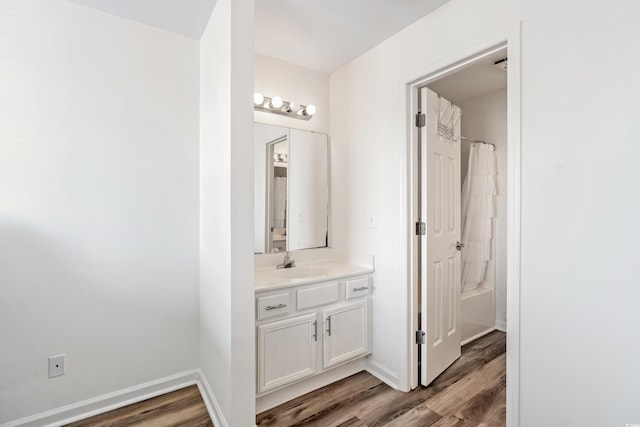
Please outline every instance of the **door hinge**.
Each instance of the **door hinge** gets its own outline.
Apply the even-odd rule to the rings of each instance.
[[[421,128],[425,126],[426,124],[426,115],[423,113],[417,113],[416,116],[416,127]]]
[[[424,222],[416,222],[416,226],[415,231],[416,235],[419,236],[426,235],[426,223]]]
[[[420,330],[419,330],[417,331],[416,332],[416,344],[426,344],[426,334],[424,331]]]

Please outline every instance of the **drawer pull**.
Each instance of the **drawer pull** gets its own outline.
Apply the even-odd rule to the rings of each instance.
[[[276,309],[283,308],[287,306],[287,304],[284,304],[282,303],[277,305],[271,306],[271,305],[266,307],[265,310],[267,310],[267,311]]]
[[[353,290],[354,292],[366,290],[368,290],[368,286],[361,286],[363,287],[353,288]]]

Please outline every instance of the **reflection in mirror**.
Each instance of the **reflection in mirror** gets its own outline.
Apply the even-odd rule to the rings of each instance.
[[[288,250],[293,250],[322,247],[327,247],[328,201],[327,136],[323,134],[291,129],[290,133],[289,154],[290,161],[289,168],[289,202],[290,220],[288,228]]]
[[[272,253],[284,250],[293,250],[323,247],[327,247],[328,211],[328,147],[327,136],[323,134],[258,123],[256,123],[254,136],[255,146],[255,186],[254,202],[255,210],[255,253]]]
[[[267,197],[268,205],[267,224],[270,224],[267,230],[267,243],[266,250],[269,252],[274,252],[286,250],[287,222],[287,188],[288,166],[287,162],[288,152],[288,140],[285,136],[267,144],[267,159],[272,160],[269,164],[267,169],[268,179]]]

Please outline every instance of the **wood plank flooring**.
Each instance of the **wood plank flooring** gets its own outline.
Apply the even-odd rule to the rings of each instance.
[[[420,387],[406,394],[391,388],[366,372],[362,372],[257,415],[257,426],[265,426],[370,427],[479,426],[496,427],[506,425],[506,399],[505,395],[506,377],[506,335],[498,330],[463,347],[461,357],[428,387]]]
[[[96,427],[115,426],[119,427],[140,426],[166,427],[189,426],[213,426],[202,398],[196,384],[179,390],[121,408],[83,420],[69,424],[72,427]]]
[[[298,398],[256,416],[258,426],[363,427],[420,427],[477,426],[496,427],[505,425],[506,337],[504,333],[496,331],[463,347],[462,356],[427,388],[420,387],[407,394],[393,389],[366,372],[362,372]],[[70,424],[69,427],[138,426],[168,427],[181,426],[213,426],[196,385]]]

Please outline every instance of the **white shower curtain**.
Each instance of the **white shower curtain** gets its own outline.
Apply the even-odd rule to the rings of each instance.
[[[496,164],[494,146],[487,144],[475,143],[470,146],[469,165],[467,174],[462,187],[462,240],[464,247],[462,254],[462,271],[461,288],[463,293],[473,290],[484,280],[487,264],[491,257],[491,249],[493,233],[493,219],[495,215],[496,175]]]
[[[284,228],[286,225],[286,216],[287,194],[287,177],[274,177],[274,199],[273,222],[273,228]]]

